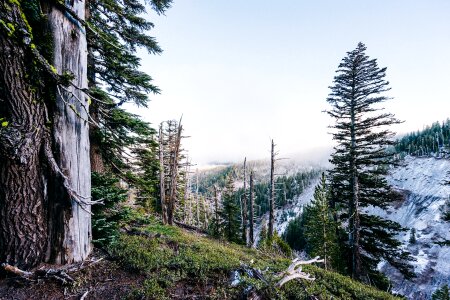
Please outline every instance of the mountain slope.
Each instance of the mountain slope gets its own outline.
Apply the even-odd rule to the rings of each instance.
[[[23,282],[18,286],[19,280],[0,280],[0,299],[79,299],[84,296],[88,299],[259,299],[331,299],[394,300],[399,298],[352,280],[347,277],[325,270],[313,265],[305,265],[302,270],[314,276],[316,281],[298,280],[290,281],[280,289],[274,287],[279,278],[277,274],[288,267],[290,260],[273,253],[268,253],[210,238],[204,235],[172,226],[162,225],[160,221],[152,217],[138,218],[126,226],[117,243],[108,249],[112,261],[105,257],[101,262],[70,275],[75,279],[74,283],[63,285],[53,282]],[[250,268],[262,270],[263,279],[251,278],[247,275]],[[255,297],[261,298],[245,298],[251,293]]]
[[[275,222],[274,226],[278,234],[281,235],[284,233],[290,221],[294,220],[297,217],[302,214],[304,206],[311,202],[314,194],[314,190],[320,179],[314,179],[310,185],[306,187],[302,193],[294,198],[292,202],[282,207],[275,210]],[[260,237],[260,233],[263,225],[267,223],[269,218],[269,214],[267,211],[260,219],[256,226],[255,231],[255,242],[254,246],[256,246],[259,241]]]
[[[394,204],[385,211],[379,210],[371,210],[375,213],[399,223],[408,229],[415,228],[416,243],[412,244],[409,241],[411,235],[410,231],[401,234],[400,238],[404,245],[413,255],[417,261],[413,263],[417,278],[412,281],[407,281],[394,269],[386,264],[380,265],[381,270],[394,282],[394,291],[405,295],[411,299],[429,299],[433,291],[442,285],[450,282],[450,247],[439,246],[435,242],[450,238],[450,224],[441,220],[442,209],[450,195],[450,186],[443,184],[449,178],[450,160],[431,157],[427,158],[414,158],[407,155],[402,166],[393,169],[387,179],[389,183],[404,195],[403,201]]]

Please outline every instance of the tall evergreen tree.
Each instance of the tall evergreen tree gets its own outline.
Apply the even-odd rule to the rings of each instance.
[[[346,229],[348,233],[348,245],[351,250],[349,261],[349,269],[353,278],[368,282],[381,284],[383,276],[375,269],[380,260],[385,260],[398,269],[407,277],[412,277],[412,269],[407,262],[410,258],[410,254],[400,249],[401,244],[396,238],[397,234],[404,229],[397,223],[366,213],[369,206],[384,208],[391,202],[399,198],[387,183],[385,177],[388,167],[393,161],[392,153],[386,151],[387,146],[393,145],[393,134],[388,127],[401,122],[389,113],[381,112],[382,108],[377,105],[389,99],[384,93],[389,91],[388,83],[385,79],[386,68],[379,68],[376,59],[371,59],[365,54],[366,48],[364,44],[359,43],[355,50],[348,52],[339,65],[327,101],[331,107],[327,112],[335,120],[333,138],[337,143],[330,161],[333,165],[330,175],[333,188],[334,202],[346,210],[341,210],[341,217],[347,221]]]
[[[222,195],[222,209],[219,213],[220,217],[220,223],[221,231],[224,237],[228,240],[234,242],[241,242],[240,225],[240,209],[238,204],[234,195],[234,182],[232,174],[228,174],[225,189]]]
[[[328,188],[326,182],[325,173],[323,173],[320,183],[316,187],[314,193],[314,198],[310,204],[305,209],[304,216],[305,214],[304,234],[308,249],[308,253],[312,256],[319,256],[324,259],[325,269],[331,268],[337,256],[338,249],[337,245],[336,226],[328,199]]]

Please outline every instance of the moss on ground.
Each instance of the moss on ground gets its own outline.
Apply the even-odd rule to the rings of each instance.
[[[156,220],[151,220],[148,224],[140,228],[142,235],[134,235],[122,234],[117,242],[111,249],[112,254],[117,257],[124,266],[131,270],[145,274],[147,278],[141,287],[133,291],[128,298],[161,299],[184,299],[198,297],[205,299],[236,299],[249,284],[257,287],[259,293],[270,299],[307,299],[312,294],[319,299],[387,299],[399,299],[390,294],[352,280],[347,277],[327,271],[315,266],[305,266],[304,270],[311,274],[317,279],[313,282],[305,281],[292,281],[288,283],[280,290],[273,288],[276,281],[275,274],[287,268],[291,261],[276,254],[272,255],[238,245],[216,240],[172,226],[164,226]],[[242,264],[263,270],[268,283],[258,282],[254,279],[243,278],[241,285],[232,288],[228,283],[231,272],[239,268]]]

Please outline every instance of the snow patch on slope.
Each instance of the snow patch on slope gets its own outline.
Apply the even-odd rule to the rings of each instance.
[[[311,202],[313,198],[315,187],[319,182],[319,179],[314,179],[311,183],[301,194],[295,197],[291,203],[284,206],[275,210],[275,222],[274,227],[278,234],[281,235],[284,233],[290,221],[298,217],[303,211],[303,207]],[[269,219],[269,213],[267,212],[262,216],[260,221],[257,224],[255,232],[255,241],[254,245],[256,246],[259,241],[261,229],[264,223],[267,226]]]
[[[393,268],[387,264],[381,264],[380,269],[394,282],[394,291],[404,295],[411,299],[430,299],[433,292],[442,285],[450,282],[450,247],[443,247],[436,244],[437,240],[450,239],[450,224],[441,220],[442,211],[443,207],[450,196],[450,186],[444,184],[449,179],[450,160],[433,158],[415,158],[407,156],[402,166],[392,169],[387,179],[390,184],[404,195],[404,201],[392,204],[387,210],[371,209],[370,212],[399,223],[408,229],[415,228],[417,241],[414,245],[409,243],[410,231],[402,233],[399,237],[406,249],[411,252],[416,261],[412,263],[418,277],[411,281],[406,280]]]

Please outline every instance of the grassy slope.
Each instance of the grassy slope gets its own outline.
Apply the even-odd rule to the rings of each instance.
[[[145,275],[146,279],[141,287],[133,291],[129,298],[170,299],[206,298],[211,299],[235,299],[250,282],[257,285],[261,293],[272,299],[307,299],[307,295],[314,295],[320,299],[398,299],[389,294],[356,282],[348,278],[335,273],[325,271],[315,266],[305,266],[304,270],[314,275],[317,280],[313,282],[299,281],[292,281],[285,285],[281,291],[275,290],[272,283],[277,281],[271,274],[284,270],[289,264],[290,260],[237,245],[225,243],[189,232],[176,227],[164,226],[156,221],[152,221],[139,229],[150,236],[132,235],[122,235],[117,245],[112,248],[112,253],[119,258],[121,264],[133,271]],[[238,268],[242,263],[263,270],[266,277],[269,281],[268,285],[250,278],[240,286],[233,288],[228,284],[230,272]]]

